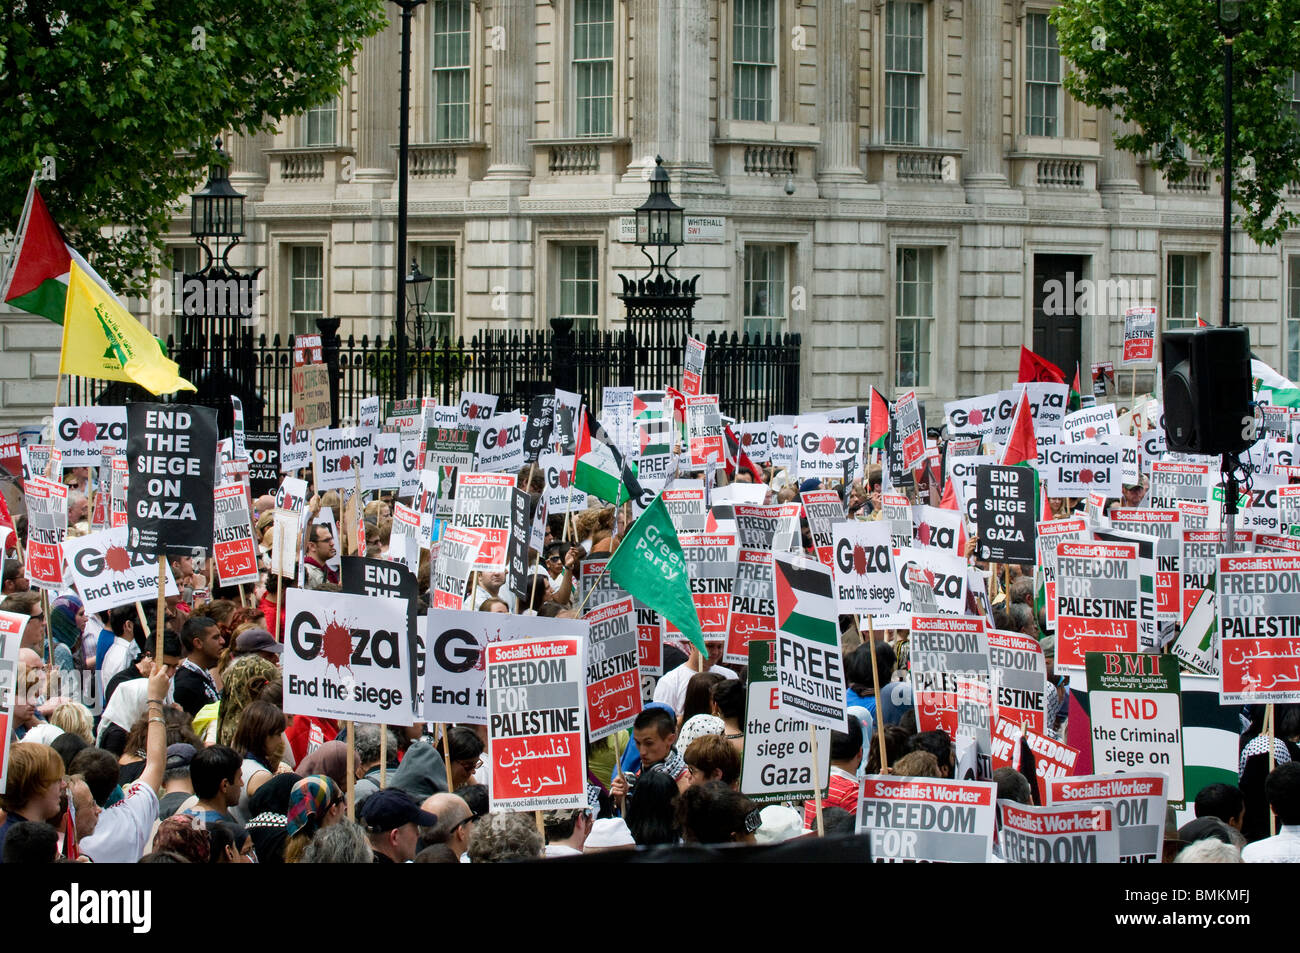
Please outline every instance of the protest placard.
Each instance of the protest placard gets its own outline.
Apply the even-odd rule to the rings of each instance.
[[[572,454],[567,455],[545,452],[539,455],[538,465],[544,477],[544,488],[542,499],[549,513],[560,513],[579,512],[586,508],[586,494],[572,484],[574,469],[574,458]]]
[[[1118,433],[1116,410],[1114,403],[1082,409],[1065,415],[1061,426],[1067,442],[1094,442],[1107,435]]]
[[[361,472],[361,485],[364,490],[398,490],[403,480],[402,472],[405,462],[402,458],[401,437],[399,433],[380,433],[373,431],[362,431],[373,435],[370,447],[364,452],[363,465]],[[414,454],[409,463],[414,464]]]
[[[96,613],[141,600],[157,599],[158,581],[157,557],[127,548],[127,531],[125,527],[102,530],[85,536],[67,539],[63,544],[63,550],[71,575],[70,581],[76,588],[88,613]],[[180,594],[169,566],[164,567],[166,580],[164,592],[167,597]]]
[[[582,395],[556,388],[555,393],[556,403],[552,437],[557,452],[566,456],[576,453],[578,434],[579,412],[582,402]]]
[[[1048,496],[1081,498],[1095,492],[1110,497],[1119,497],[1122,483],[1121,461],[1122,449],[1099,443],[1077,442],[1069,444],[1058,443],[1047,446],[1039,455],[1039,467],[1044,476]]]
[[[1114,531],[1137,533],[1156,538],[1154,553],[1156,562],[1155,573],[1156,612],[1158,621],[1181,622],[1183,618],[1181,603],[1181,576],[1179,570],[1181,545],[1179,513],[1173,509],[1112,508],[1110,512],[1111,527]]]
[[[811,490],[800,495],[815,550],[820,561],[829,568],[832,564],[834,540],[833,525],[845,519],[845,510],[838,494],[833,490]]]
[[[771,427],[767,420],[737,424],[736,431],[741,447],[749,458],[757,465],[762,466],[770,462],[771,458],[771,445],[770,441]]]
[[[394,502],[393,509],[390,539],[387,556],[389,560],[400,563],[413,573],[419,572],[421,541],[421,517],[418,511],[399,502]]]
[[[692,336],[687,336],[683,364],[682,393],[688,397],[701,394],[702,379],[704,371],[706,348],[704,342]]]
[[[316,491],[352,489],[367,464],[367,457],[372,454],[377,432],[355,428],[319,429],[312,434],[313,464],[313,474]]]
[[[486,651],[491,810],[520,811],[583,808],[587,805],[584,740],[583,639],[579,637],[529,639],[509,644],[489,644]]]
[[[1121,362],[1123,366],[1149,363],[1155,361],[1156,308],[1152,307],[1135,307],[1126,309],[1124,317],[1124,332]]]
[[[679,534],[679,542],[687,567],[687,573],[692,599],[704,638],[708,641],[725,641],[728,633],[728,615],[730,611],[732,591],[737,573],[737,548],[735,536],[730,534],[687,534]],[[663,635],[667,638],[681,638],[683,634],[665,618]]]
[[[772,641],[776,637],[773,551],[741,547],[738,551],[738,560],[729,618],[724,660],[734,664],[743,664],[749,661],[749,644],[756,641]]]
[[[995,804],[997,786],[991,782],[942,780],[926,777],[868,775],[862,780],[855,832],[870,835],[871,856],[874,861],[911,861],[985,863],[991,861],[995,824]]]
[[[1221,644],[1221,690],[1222,704],[1294,703],[1300,701],[1300,614],[1300,555],[1285,554],[1247,555],[1224,554],[1217,557],[1217,583],[1218,621]]]
[[[688,443],[689,459],[692,466],[702,467],[709,463],[723,464],[725,457],[724,437],[717,395],[687,396],[686,407],[686,427]]]
[[[892,431],[895,441],[901,443],[901,466],[906,471],[910,471],[923,459],[925,450],[925,434],[920,415],[917,399],[914,391],[908,391],[898,398],[892,409],[897,422],[897,429]]]
[[[659,676],[663,674],[663,658],[662,619],[657,611],[634,598],[634,605],[636,616],[638,647],[638,659],[644,686],[646,676]]]
[[[1042,521],[1036,524],[1038,535],[1038,570],[1042,573],[1046,604],[1045,612],[1048,629],[1054,631],[1056,627],[1056,547],[1059,542],[1070,540],[1087,540],[1092,538],[1086,519],[1078,517],[1069,519]]]
[[[424,706],[425,652],[418,634],[417,619],[419,603],[419,589],[416,576],[404,566],[391,560],[358,556],[343,556],[341,560],[340,579],[342,591],[346,593],[390,600],[404,607],[406,619],[404,634],[412,664],[407,666],[409,694],[412,718],[421,720]]]
[[[97,467],[100,463],[101,446],[107,445],[124,454],[126,450],[127,427],[125,406],[53,406],[52,428],[54,443],[62,455],[62,464],[65,468],[78,467]]]
[[[22,628],[26,625],[27,617],[12,613],[0,613],[0,795],[4,795],[8,771],[11,740],[15,735],[14,712],[21,695],[26,691],[26,686],[20,684],[20,664],[18,660],[20,648]]]
[[[965,560],[936,550],[907,547],[899,550],[894,559],[895,570],[899,583],[899,608],[896,613],[874,619],[877,628],[908,628],[913,614],[932,614],[927,607],[934,606],[933,613],[949,615],[962,615],[966,610],[967,568]],[[919,575],[921,582],[917,589],[924,588],[924,600],[918,604],[913,591],[913,577]]]
[[[279,468],[281,473],[293,473],[311,465],[312,447],[309,431],[295,427],[293,412],[281,414],[278,433],[279,453]]]
[[[672,487],[663,489],[662,498],[675,530],[679,534],[699,533],[705,530],[707,523],[707,511],[704,488],[701,481],[677,480]]]
[[[28,516],[27,539],[26,573],[33,587],[56,591],[62,588],[64,556],[62,545],[67,530],[67,486],[59,482],[36,474],[26,480],[24,493]]]
[[[273,493],[280,479],[280,437],[279,433],[250,431],[245,434],[245,441],[248,457],[250,491],[254,499],[265,494]]]
[[[234,586],[242,584],[256,584],[259,580],[258,552],[253,536],[246,494],[242,484],[232,483],[214,487],[214,524],[213,541],[214,557],[219,580],[223,586]]]
[[[1092,390],[1094,398],[1101,399],[1113,394],[1115,390],[1114,379],[1114,369],[1113,362],[1093,363],[1091,369]]]
[[[466,391],[462,391],[458,403],[458,427],[481,428],[495,415],[498,401],[498,395]]]
[[[771,466],[777,470],[785,470],[787,474],[793,471],[797,456],[796,432],[792,424],[780,424],[773,421],[770,426],[769,433],[769,449]]]
[[[802,716],[811,723],[836,730],[846,730],[845,689],[831,572],[819,563],[795,554],[776,553],[774,557],[774,584],[777,615],[776,648],[781,709]]]
[[[216,412],[211,408],[174,404],[139,403],[128,404],[128,456],[130,463],[128,526],[130,547],[147,552],[191,555],[210,550],[213,521],[213,486],[215,482]]]
[[[999,799],[998,806],[1002,821],[1000,841],[1004,858],[1010,863],[1119,863],[1119,843],[1118,832],[1112,809],[1104,806],[1090,805],[1079,807],[1033,807]]]
[[[444,530],[439,539],[430,586],[432,608],[460,609],[465,605],[466,588],[473,565],[487,537],[480,531],[454,526],[449,526]]]
[[[943,405],[950,432],[964,435],[993,438],[1002,437],[1009,433],[1016,406],[1015,394],[1009,390],[967,399],[947,402]]]
[[[1138,652],[1139,622],[1139,586],[1136,544],[1064,542],[1057,546],[1057,629],[1056,664],[1058,668],[1083,668],[1086,653],[1091,651]]]
[[[1111,810],[1118,833],[1119,862],[1136,863],[1160,863],[1162,858],[1167,803],[1178,799],[1169,796],[1168,778],[1163,774],[1141,772],[1117,774],[1102,773],[1070,778],[1054,778],[1047,781],[1048,805],[1070,805],[1093,806],[1103,802]],[[1178,783],[1181,789],[1181,770]]]
[[[737,504],[733,507],[738,543],[742,547],[780,551],[789,551],[800,547],[800,507],[796,502],[771,506]]]
[[[796,478],[801,481],[808,479],[839,481],[843,478],[845,461],[850,461],[854,472],[860,472],[864,443],[864,431],[861,424],[841,423],[829,423],[809,415],[799,416],[797,465]]]
[[[477,530],[483,534],[484,542],[472,565],[473,571],[504,572],[507,564],[507,546],[510,528],[511,497],[517,479],[512,474],[490,474],[461,472],[457,478],[454,523],[457,527]]]
[[[916,505],[911,507],[912,535],[911,544],[920,547],[931,547],[950,554],[965,556],[960,547],[964,542],[962,522],[963,518],[960,512],[927,505]]]
[[[1040,803],[1047,801],[1046,784],[1049,779],[1073,775],[1080,752],[1076,749],[1007,718],[999,717],[994,724],[992,744],[993,750],[992,762],[994,770],[1008,766],[1017,771],[1027,771],[1029,766],[1022,763],[1022,741],[1027,748],[1032,759]]]
[[[510,504],[510,524],[507,548],[507,587],[519,603],[526,603],[530,595],[529,551],[530,531],[529,511],[530,495],[517,487],[512,489]],[[537,549],[540,555],[542,547],[538,545]]]
[[[958,675],[956,679],[956,729],[954,741],[959,743],[966,738],[974,744],[975,777],[980,780],[992,779],[991,745],[992,695],[987,679]]]
[[[834,557],[833,566],[836,600],[840,613],[868,616],[887,616],[898,611],[900,604],[900,594],[890,542],[890,528],[882,521],[864,522],[852,520],[833,523]]]
[[[427,614],[425,632],[424,721],[436,723],[487,724],[485,650],[489,644],[508,643],[532,636],[560,636],[586,632],[586,624],[567,619],[548,619],[468,610],[460,611],[431,608]]]
[[[605,386],[602,391],[600,422],[606,433],[625,457],[631,457],[637,442],[637,428],[633,414],[634,387],[615,387]]]
[[[478,436],[476,469],[482,472],[516,472],[525,464],[524,441],[524,422],[522,413],[512,412],[494,416],[483,424]]]
[[[978,550],[981,561],[1030,565],[1035,562],[1035,532],[1037,516],[1035,509],[1035,474],[1031,468],[1020,466],[983,466],[978,469],[976,480]]]
[[[440,516],[449,517],[452,511],[452,489],[459,473],[474,470],[478,435],[477,429],[461,427],[435,427],[425,430],[425,456],[422,468],[440,474],[439,467],[454,468],[439,496],[438,511]]]
[[[37,476],[46,477],[61,483],[63,470],[62,453],[52,445],[42,444],[32,444],[20,447],[20,455],[24,490],[26,482]]]
[[[630,727],[641,709],[641,690],[634,605],[630,596],[587,611],[583,617],[589,626],[586,662],[586,694],[589,738],[593,741]]]
[[[10,433],[0,434],[0,470],[17,480],[21,480],[23,475],[22,466],[22,456],[18,433],[12,432]]]
[[[284,709],[286,713],[394,725],[409,725],[414,722],[409,696],[411,658],[407,646],[407,607],[397,599],[293,588],[286,592],[286,635],[282,660],[284,675]]]
[[[579,603],[589,609],[599,607],[623,598],[627,595],[608,574],[605,570],[609,559],[608,555],[598,555],[594,554],[581,560],[577,568],[577,576],[580,598]]]
[[[536,463],[541,453],[549,448],[553,430],[556,403],[554,395],[543,395],[534,398],[530,405],[524,433],[524,450],[525,462]]]
[[[987,630],[986,635],[988,650],[990,681],[993,691],[993,705],[996,717],[1043,732],[1047,707],[1046,692],[1048,688],[1044,653],[1037,639],[1017,632],[1000,630]]]
[[[1061,430],[1069,399],[1069,385],[1047,382],[1022,382],[1017,384],[1009,391],[1002,392],[1009,395],[1013,406],[1018,403],[1019,394],[1022,390],[1027,396],[1036,433],[1052,432]]]
[[[332,422],[332,416],[329,373],[327,366],[321,363],[312,363],[293,367],[291,371],[291,402],[293,418],[293,425],[296,430],[309,432],[321,428],[328,428]]]
[[[809,722],[783,712],[779,700],[779,689],[774,641],[754,641],[749,643],[746,654],[749,678],[746,697],[745,733],[740,782],[740,791],[758,803],[797,801],[813,797],[814,776],[819,780],[824,796],[829,784],[830,731],[823,727],[813,727]],[[816,733],[818,762],[814,767],[811,730]]]
[[[1210,465],[1159,460],[1152,463],[1149,491],[1144,502],[1151,508],[1161,509],[1176,508],[1176,500],[1186,500],[1205,504],[1212,479]]]
[[[1202,591],[1212,586],[1217,566],[1217,558],[1222,549],[1222,533],[1218,530],[1197,530],[1183,529],[1180,534],[1180,553],[1179,560],[1181,623],[1187,621]]]
[[[958,732],[959,706],[959,678],[981,679],[987,686],[989,674],[988,646],[984,632],[984,622],[980,618],[914,615],[910,622],[909,655],[918,729],[922,731],[942,730],[955,738]]]
[[[1162,772],[1169,778],[1168,800],[1181,803],[1183,799],[1183,741],[1178,666],[1165,655],[1090,652],[1086,659],[1091,724],[1090,731],[1094,770],[1103,773],[1141,771],[1151,769]]]

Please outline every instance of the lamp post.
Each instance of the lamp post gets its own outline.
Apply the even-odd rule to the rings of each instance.
[[[407,297],[410,303],[407,309],[408,316],[412,316],[417,350],[422,349],[424,345],[424,318],[427,312],[426,305],[432,286],[432,277],[421,272],[416,261],[412,258],[409,272],[402,281],[407,287]]]
[[[648,353],[664,354],[667,341],[681,331],[682,339],[678,343],[684,346],[684,336],[692,331],[694,303],[700,299],[695,290],[699,275],[686,279],[674,278],[667,266],[684,242],[684,211],[669,195],[669,177],[659,156],[650,178],[650,194],[635,211],[636,243],[650,262],[650,269],[645,277],[633,280],[620,273],[623,289],[619,296],[625,306],[627,326],[626,345],[620,386],[635,386],[636,367],[643,368],[648,381],[658,382],[680,372],[680,349],[675,363],[670,359],[663,367],[647,367]]]
[[[408,195],[410,76],[410,41],[411,19],[415,11],[426,0],[392,0],[401,8],[402,14],[399,119],[399,151],[397,249],[395,257],[397,265],[396,300],[396,351],[395,360],[396,382],[396,399],[403,400],[406,396],[406,338],[404,326],[405,310],[405,282],[402,272],[402,263],[406,255]]]
[[[1233,163],[1232,152],[1234,132],[1232,87],[1233,47],[1234,39],[1242,29],[1241,14],[1242,0],[1219,0],[1219,28],[1224,37],[1224,126],[1225,136],[1223,166],[1222,285],[1221,312],[1221,326],[1230,326],[1231,243]]]

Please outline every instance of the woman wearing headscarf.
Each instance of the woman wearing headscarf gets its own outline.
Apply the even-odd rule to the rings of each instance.
[[[283,863],[285,847],[288,835],[286,826],[291,790],[302,778],[299,774],[285,773],[274,776],[259,788],[249,799],[249,812],[251,816],[245,827],[253,840],[259,863]]]
[[[286,824],[287,841],[284,854],[284,863],[296,863],[319,830],[337,823],[344,817],[346,809],[345,797],[338,784],[325,775],[312,775],[304,778],[295,784],[290,794],[289,806]]]
[[[257,655],[247,655],[239,658],[231,664],[224,675],[222,691],[215,720],[215,743],[232,746],[242,713],[271,683],[279,680],[280,674],[275,664]],[[195,722],[205,713],[201,711]]]
[[[50,605],[50,628],[54,649],[53,663],[60,673],[70,673],[84,668],[84,657],[81,652],[81,637],[86,621],[86,616],[81,599],[74,595],[63,595],[53,600]]]
[[[325,743],[305,757],[298,765],[296,771],[303,776],[320,774],[328,776],[341,786],[346,785],[347,767],[347,744],[341,741],[335,740]]]

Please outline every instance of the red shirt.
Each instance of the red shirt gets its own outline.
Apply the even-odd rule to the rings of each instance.
[[[277,603],[264,594],[257,607],[264,617],[267,629],[274,634],[278,632],[281,642],[284,636],[285,613],[283,607],[279,607],[280,626],[276,626],[276,619]]]
[[[830,807],[841,807],[851,815],[856,815],[859,792],[859,781],[839,768],[831,767],[828,782],[828,794],[823,800],[823,809]],[[805,829],[816,830],[816,808],[814,800],[805,801],[804,823]]]

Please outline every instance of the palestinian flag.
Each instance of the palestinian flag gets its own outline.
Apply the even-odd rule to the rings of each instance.
[[[620,504],[640,495],[641,489],[622,457],[597,422],[593,433],[591,428],[592,420],[583,408],[575,458],[574,483],[579,489],[610,503]]]
[[[668,386],[665,390],[665,408],[666,416],[670,417],[675,431],[684,444],[685,441],[686,398],[683,392]]]
[[[1199,315],[1199,312],[1196,313],[1197,328],[1206,328],[1210,327],[1209,323]]]
[[[745,452],[738,438],[730,425],[724,425],[724,440],[726,473],[729,478],[734,478],[738,469],[743,470],[750,473],[756,483],[763,483],[762,473]]]
[[[890,432],[890,420],[891,416],[889,403],[872,385],[870,397],[868,449],[884,449]]]
[[[1081,395],[1079,366],[1076,366],[1074,380],[1069,389],[1069,394],[1067,402],[1067,412],[1074,412],[1082,408]]]
[[[1064,373],[1058,366],[1033,352],[1022,345],[1021,350],[1018,383],[1034,382],[1068,384]]]
[[[814,560],[792,554],[778,553],[773,561],[776,604],[776,622],[781,631],[797,637],[827,645],[838,645],[838,611],[830,570]]]
[[[637,420],[639,456],[657,455],[671,452],[673,438],[671,421],[663,417],[647,417]]]
[[[115,300],[116,296],[107,284],[81,256],[65,242],[36,187],[33,178],[15,242],[12,263],[0,294],[5,302],[21,310],[44,317],[59,325],[63,324],[71,265],[74,260],[88,278]]]

